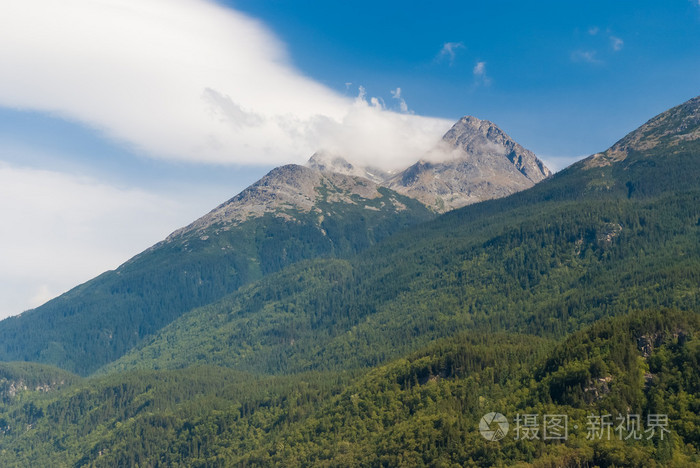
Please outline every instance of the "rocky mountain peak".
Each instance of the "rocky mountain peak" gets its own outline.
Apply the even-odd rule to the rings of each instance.
[[[435,211],[443,212],[488,199],[502,197],[530,187],[549,176],[551,172],[534,154],[516,142],[492,122],[471,116],[465,116],[454,124],[432,151],[426,154],[423,159],[400,171],[392,173],[351,162],[339,155],[323,151],[316,152],[305,165],[326,175],[332,173],[364,178],[418,200]]]
[[[526,149],[516,142],[491,121],[478,119],[472,116],[465,116],[456,123],[443,137],[443,141],[453,148],[462,150],[465,154],[472,157],[477,156],[504,156],[526,177],[535,183],[551,175],[551,171],[530,151]]]
[[[274,168],[269,173],[234,197],[223,203],[207,214],[189,225],[171,234],[165,241],[170,241],[188,234],[203,232],[210,227],[215,225],[226,229],[230,226],[239,224],[249,219],[261,217],[267,213],[287,219],[293,219],[296,213],[322,212],[316,207],[319,201],[333,203],[356,204],[361,200],[372,200],[382,196],[378,190],[378,185],[364,178],[330,171],[323,171],[299,165],[292,164]],[[396,210],[402,210],[403,206],[396,200],[395,206]]]
[[[306,165],[309,168],[324,172],[334,172],[348,174],[355,172],[358,169],[352,164],[342,157],[337,155],[322,151],[320,151],[313,154]]]
[[[497,134],[501,136],[505,135],[494,123],[488,120],[483,120],[473,116],[464,116],[456,123],[452,127],[443,138],[444,140],[448,141],[453,138],[458,137],[473,137],[478,134],[488,138],[493,139],[493,135]]]
[[[313,154],[306,164],[307,167],[323,172],[329,172],[365,178],[380,185],[393,175],[389,172],[370,166],[363,166],[351,163],[341,156],[324,151],[320,151]]]
[[[503,197],[528,188],[549,176],[551,172],[534,154],[517,143],[492,122],[471,116],[466,116],[459,120],[444,136],[433,152],[388,181],[388,186],[400,193],[416,198],[436,211],[443,212],[488,199]]]

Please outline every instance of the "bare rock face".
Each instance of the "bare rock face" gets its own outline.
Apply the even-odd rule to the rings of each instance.
[[[469,116],[461,119],[446,134],[434,152],[443,155],[438,162],[420,161],[385,182],[388,187],[402,194],[415,198],[436,211],[443,212],[488,199],[503,197],[528,188],[551,175],[549,169],[531,152],[514,141],[492,122]]]
[[[214,225],[236,225],[248,219],[260,217],[267,213],[286,218],[293,218],[293,212],[303,212],[320,211],[316,205],[319,200],[332,203],[358,204],[358,200],[370,200],[382,196],[378,191],[378,185],[366,179],[350,175],[324,171],[292,164],[276,168],[234,197],[217,207],[209,213],[187,226],[174,232],[167,238],[166,242],[190,233],[203,231]],[[401,203],[396,200],[395,209],[401,210]]]
[[[307,167],[320,171],[325,174],[337,173],[369,179],[374,183],[415,199],[437,212],[444,212],[484,200],[503,197],[528,188],[551,175],[550,170],[531,152],[516,142],[492,122],[469,116],[461,119],[446,133],[434,149],[421,160],[407,168],[392,172],[370,167],[364,167],[350,162],[340,156],[322,152],[315,153],[307,163]]]
[[[550,170],[530,151],[526,149],[516,142],[492,122],[470,116],[461,118],[443,137],[443,141],[455,148],[459,148],[468,155],[476,156],[480,155],[487,156],[494,156],[499,155],[503,156],[514,165],[516,169],[528,179],[535,183],[540,181],[551,175]]]

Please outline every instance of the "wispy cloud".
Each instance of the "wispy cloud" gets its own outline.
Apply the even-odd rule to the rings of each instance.
[[[491,84],[491,78],[487,75],[486,66],[486,61],[477,61],[473,69],[473,75],[476,83],[481,85],[488,86]]]
[[[465,45],[461,42],[445,42],[437,57],[438,60],[447,60],[451,66],[454,62],[458,51],[465,48]]]
[[[593,50],[577,50],[571,53],[571,60],[575,62],[582,62],[586,63],[597,64],[602,63],[597,57],[597,52]]]
[[[285,46],[259,22],[208,0],[62,0],[4,0],[0,24],[0,106],[45,112],[86,124],[113,140],[124,143],[138,152],[155,157],[207,163],[272,164],[303,161],[324,144],[332,145],[349,158],[358,157],[393,160],[408,149],[416,148],[403,156],[409,159],[429,146],[451,122],[403,115],[387,110],[378,97],[360,101],[334,91],[306,77],[291,65]],[[355,116],[368,114],[382,123],[383,133],[377,133]],[[371,145],[354,143],[374,139],[389,155],[371,150]],[[452,59],[460,43],[449,43],[443,50]],[[343,137],[347,130],[355,135],[351,140]]]
[[[622,50],[624,46],[624,42],[621,38],[614,36],[610,35],[610,41],[612,49],[617,52],[618,51]]]
[[[409,111],[408,106],[405,100],[402,96],[400,87],[398,87],[394,90],[389,91],[391,92],[392,98],[397,100],[399,104],[399,108],[400,112],[404,113],[408,113]]]
[[[624,47],[625,43],[622,38],[614,34],[612,29],[608,27],[604,29],[594,25],[585,30],[585,34],[581,35],[580,29],[576,29],[575,33],[582,42],[578,48],[570,53],[570,58],[573,62],[577,62],[593,64],[601,64],[605,63],[605,59],[611,59],[610,52],[616,53],[621,51]]]

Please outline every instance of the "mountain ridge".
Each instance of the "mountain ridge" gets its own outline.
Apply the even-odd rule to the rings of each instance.
[[[378,190],[380,186],[368,180],[361,179],[356,176],[333,172],[313,170],[300,165],[291,164],[273,168],[270,172],[238,194],[187,226],[175,231],[168,236],[165,241],[171,241],[193,231],[201,231],[218,224],[225,230],[227,225],[236,225],[248,219],[260,217],[267,213],[288,219],[293,217],[285,212],[291,209],[306,213],[315,212],[322,215],[322,210],[316,206],[319,197],[318,188],[322,186],[331,187],[336,189],[327,201],[354,204],[353,195],[368,200],[379,198],[383,195]],[[406,209],[404,205],[393,199],[395,209],[399,211]]]
[[[595,154],[586,159],[585,165],[589,168],[608,165],[612,163],[625,160],[630,153],[655,152],[661,149],[672,154],[688,143],[700,141],[700,95],[653,117],[641,126],[618,141],[610,148],[604,152]]]
[[[274,169],[259,181],[199,219],[127,261],[115,270],[106,272],[37,308],[0,321],[0,359],[31,361],[51,364],[85,375],[122,355],[142,339],[158,330],[189,310],[215,301],[248,283],[301,260],[319,257],[348,256],[366,248],[403,227],[432,218],[434,214],[417,201],[361,178],[335,174],[326,174],[297,165],[289,165]]]
[[[495,198],[500,198],[530,187],[553,174],[534,154],[517,143],[494,123],[471,116],[465,116],[453,125],[431,151],[418,161],[404,168],[388,171],[373,167],[354,164],[341,156],[322,152],[315,153],[307,163],[308,167],[324,171],[331,171],[364,177],[398,192],[416,199],[435,211],[441,213],[477,202]]]
[[[690,162],[670,159],[665,167],[643,165],[633,171],[615,166],[590,170],[582,162],[526,191],[452,211],[429,222],[405,229],[349,261],[306,264],[284,271],[268,281],[199,311],[194,311],[122,359],[111,369],[142,365],[160,368],[200,361],[193,355],[215,356],[219,365],[278,372],[309,370],[344,362],[354,367],[379,362],[388,352],[374,350],[389,342],[393,352],[409,352],[416,344],[463,328],[510,329],[558,336],[576,329],[577,323],[621,313],[629,302],[639,307],[672,306],[687,309],[700,305],[700,296],[693,290],[694,266],[700,256],[698,248],[700,189],[696,178],[690,191],[680,191],[673,176],[678,169],[690,174],[700,169],[700,153],[695,153]],[[626,190],[630,173],[656,183],[655,191],[642,195]],[[216,339],[207,340],[206,324],[195,337],[187,331],[199,324],[216,323]],[[189,343],[181,355],[169,363],[167,343]],[[210,344],[231,342],[225,352],[212,352]],[[239,347],[259,346],[257,354],[239,353]],[[274,317],[284,310],[284,327]],[[666,239],[664,249],[657,248],[657,238]],[[332,284],[324,285],[325,277],[335,278]],[[621,182],[616,178],[619,171],[626,178]],[[653,281],[655,288],[640,287]],[[509,300],[497,301],[504,293]],[[685,258],[675,261],[682,251]]]

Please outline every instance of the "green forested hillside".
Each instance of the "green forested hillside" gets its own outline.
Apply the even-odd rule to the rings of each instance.
[[[375,365],[462,330],[511,331],[558,337],[603,317],[651,307],[670,306],[692,311],[700,308],[700,190],[640,199],[619,198],[548,202],[488,217],[468,208],[433,223],[407,231],[351,259],[306,262],[269,277],[219,302],[189,313],[106,369],[155,368],[177,368],[197,362],[272,373]]]
[[[435,217],[422,204],[380,187],[378,197],[369,199],[347,193],[344,187],[324,186],[319,191],[313,213],[287,207],[231,226],[215,224],[205,229],[189,232],[157,245],[132,259],[114,271],[109,271],[38,308],[0,322],[0,360],[21,360],[48,363],[85,375],[121,356],[144,337],[154,333],[188,310],[214,301],[248,283],[303,259],[318,257],[344,257],[360,251],[402,228]]]
[[[26,362],[9,362],[7,363],[0,363],[0,403],[6,404],[12,401],[18,395],[26,391],[44,392],[46,393],[75,384],[80,381],[80,377],[67,371],[46,365]]]
[[[261,377],[218,368],[196,367],[175,371],[130,372],[91,379],[48,395],[30,394],[0,410],[6,429],[0,440],[0,452],[7,467],[49,464],[56,466],[618,466],[700,466],[700,366],[700,320],[697,313],[663,310],[629,314],[599,322],[558,342],[519,334],[461,333],[362,374],[304,373],[281,377]],[[517,415],[539,415],[539,427],[545,415],[567,415],[567,439],[528,438],[516,422]],[[639,415],[643,437],[626,439],[617,420],[609,437],[595,433],[589,421],[600,415]],[[485,440],[478,430],[480,417],[495,410],[507,416],[511,425],[506,437],[498,441]],[[668,415],[663,439],[648,428],[649,415]]]

